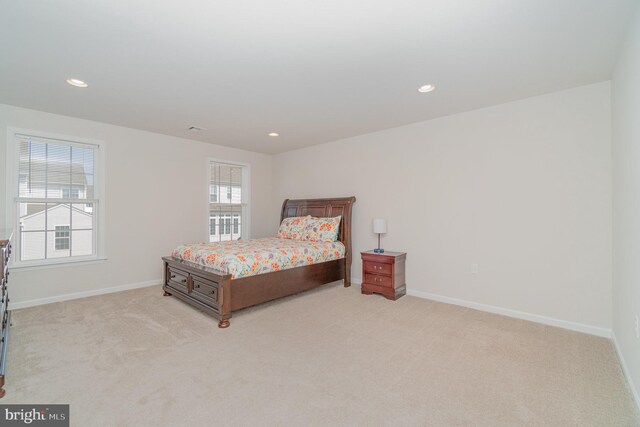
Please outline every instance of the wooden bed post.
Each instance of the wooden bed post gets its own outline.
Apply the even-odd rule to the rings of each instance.
[[[346,263],[345,268],[344,287],[350,287],[351,285],[350,276],[351,278],[351,257],[347,258],[349,259],[345,258]]]
[[[164,269],[164,271],[163,288],[168,282],[169,268],[167,263],[165,261]],[[164,289],[163,290],[163,296],[171,296],[172,294],[166,291],[168,290]]]
[[[345,268],[344,287],[350,287],[351,283],[351,275],[352,253],[352,234],[351,229],[352,207],[355,202],[355,197],[351,197],[348,201],[345,209],[345,213],[343,216],[344,225],[343,230],[344,230],[343,243],[346,249],[345,256]]]
[[[231,279],[229,275],[226,278],[219,282],[218,296],[218,300],[220,305],[220,320],[218,326],[220,328],[226,328],[230,326],[229,320],[231,317]]]

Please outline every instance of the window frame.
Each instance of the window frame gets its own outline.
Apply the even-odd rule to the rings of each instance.
[[[205,230],[206,241],[209,242],[212,235],[210,233],[210,197],[211,171],[212,163],[219,163],[243,168],[242,169],[242,188],[243,196],[241,205],[240,230],[240,235],[242,240],[246,240],[250,239],[251,207],[251,166],[249,163],[216,158],[207,158],[205,165],[207,199],[206,208],[206,232]],[[222,218],[218,225],[218,232],[215,236],[222,236]],[[233,229],[232,220],[233,214],[230,220],[230,228]],[[220,192],[218,192],[218,204],[220,199]]]
[[[105,170],[105,145],[103,141],[88,138],[69,135],[56,134],[44,131],[11,127],[7,127],[6,162],[6,185],[5,227],[14,231],[14,252],[18,255],[11,258],[12,268],[36,268],[98,261],[106,259],[105,218],[104,178]],[[86,147],[88,145],[94,147],[94,194],[92,199],[94,220],[93,231],[93,246],[92,255],[80,256],[58,257],[36,260],[30,260],[24,261],[20,259],[21,249],[21,240],[18,210],[19,202],[18,186],[19,180],[19,153],[18,144],[24,136],[63,143],[72,146]],[[83,203],[85,199],[51,199],[46,203],[55,203],[55,201],[67,200],[71,203]]]

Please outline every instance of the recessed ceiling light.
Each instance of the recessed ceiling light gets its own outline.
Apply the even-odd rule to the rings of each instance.
[[[193,132],[197,132],[202,131],[207,129],[196,126],[191,126],[187,129]]]
[[[279,135],[279,133],[273,132],[272,132],[268,134],[268,136],[273,137],[278,137]]]
[[[426,93],[435,90],[435,85],[431,84],[427,84],[418,88],[418,91],[422,93]]]
[[[77,87],[84,88],[88,87],[88,84],[81,80],[70,78],[72,79],[67,79],[66,82],[71,85]]]

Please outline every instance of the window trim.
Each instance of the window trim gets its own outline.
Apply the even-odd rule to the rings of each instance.
[[[11,258],[11,265],[15,268],[35,268],[66,264],[75,264],[106,259],[105,194],[104,190],[105,162],[105,145],[103,141],[90,138],[59,134],[37,130],[13,127],[9,126],[7,130],[5,187],[6,191],[5,222],[5,227],[14,230],[15,241],[14,246],[16,251],[20,251],[20,234],[17,221],[17,208],[19,173],[17,162],[19,150],[17,149],[18,137],[27,136],[61,142],[73,146],[74,144],[82,146],[91,145],[95,147],[94,156],[95,169],[94,174],[94,213],[95,217],[94,234],[94,253],[89,256],[66,257],[37,260],[21,261],[18,256]],[[80,198],[73,202],[81,202]]]
[[[243,191],[246,196],[246,201],[242,203],[243,209],[242,213],[245,219],[244,221],[240,220],[241,234],[243,240],[247,240],[251,238],[251,232],[250,228],[251,220],[251,163],[217,158],[207,158],[205,163],[206,187],[207,194],[206,201],[206,228],[204,234],[207,242],[209,242],[210,236],[209,232],[210,204],[210,183],[211,179],[210,172],[212,162],[222,163],[232,165],[243,167],[242,184]]]

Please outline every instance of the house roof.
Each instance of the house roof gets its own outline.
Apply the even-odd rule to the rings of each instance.
[[[92,214],[89,213],[75,207],[73,205],[69,206],[69,204],[57,204],[47,209],[43,209],[37,212],[24,216],[20,218],[21,221],[31,219],[39,215],[43,215],[46,211],[50,212],[57,209],[63,208],[70,209],[76,213],[85,215],[91,218]]]

